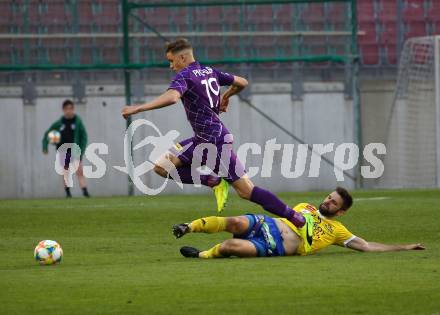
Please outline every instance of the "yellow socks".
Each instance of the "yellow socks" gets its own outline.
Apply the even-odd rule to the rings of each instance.
[[[191,222],[190,225],[191,232],[198,233],[215,233],[223,231],[225,231],[226,227],[226,218],[224,217],[220,217],[210,216],[212,217],[207,217],[198,219]]]
[[[190,226],[191,232],[196,233],[215,233],[227,230],[226,229],[226,217],[221,217],[209,216],[211,217],[206,217],[195,220],[191,222],[189,226]],[[208,250],[200,252],[199,257],[202,258],[220,258],[225,257],[220,254],[220,248],[221,244],[218,244]]]
[[[221,244],[218,244],[216,245],[210,249],[202,252],[200,252],[199,257],[202,258],[208,259],[209,258],[221,258],[225,257],[221,255],[220,252],[220,248]]]

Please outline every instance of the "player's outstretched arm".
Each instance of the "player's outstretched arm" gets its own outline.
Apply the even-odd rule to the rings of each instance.
[[[369,242],[359,237],[357,237],[348,243],[347,242],[347,247],[356,250],[364,252],[387,252],[391,251],[414,250],[424,250],[425,248],[421,243],[413,244],[393,245],[371,242]]]
[[[160,108],[168,106],[177,103],[181,96],[179,92],[173,89],[169,89],[164,93],[150,102],[146,103],[147,104],[138,105],[124,106],[122,110],[122,116],[126,119],[128,116],[142,112]]]
[[[244,78],[238,76],[234,76],[234,80],[231,86],[226,90],[221,99],[220,108],[220,112],[226,112],[228,108],[229,103],[229,99],[230,97],[239,93],[248,85],[248,81]]]

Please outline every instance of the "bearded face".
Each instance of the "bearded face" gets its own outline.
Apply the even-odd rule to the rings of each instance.
[[[337,216],[343,205],[343,200],[336,191],[334,191],[325,198],[323,202],[319,205],[319,210],[322,215],[326,217],[332,217]]]

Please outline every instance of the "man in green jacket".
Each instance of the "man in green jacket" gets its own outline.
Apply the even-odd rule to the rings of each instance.
[[[60,132],[61,136],[60,141],[56,143],[57,157],[65,171],[69,170],[69,165],[72,158],[75,159],[75,154],[72,155],[72,151],[69,147],[64,153],[58,150],[63,144],[70,143],[77,144],[81,150],[79,165],[76,172],[79,184],[85,197],[90,197],[86,185],[86,180],[83,174],[82,157],[85,151],[87,143],[87,132],[79,116],[75,114],[74,103],[70,100],[65,100],[62,105],[63,115],[60,119],[54,122],[45,133],[42,141],[44,154],[48,154],[48,147],[49,141],[48,136],[49,132],[55,130]],[[66,171],[64,175],[64,185],[67,198],[71,198],[71,192],[66,182]]]

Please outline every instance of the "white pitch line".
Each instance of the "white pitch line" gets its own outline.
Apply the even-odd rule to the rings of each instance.
[[[88,208],[122,208],[139,207],[146,206],[146,204],[145,203],[135,204],[130,204],[124,203],[126,204],[106,204],[84,205],[42,205],[30,206],[14,205],[2,206],[0,203],[0,211],[3,207],[3,209],[65,209]]]
[[[66,209],[89,208],[124,208],[129,209],[132,207],[144,207],[148,205],[148,203],[143,202],[131,204],[127,203],[113,204],[98,204],[86,205],[88,204],[78,205],[36,205],[32,206],[12,205],[2,206],[0,203],[0,210],[5,209]],[[368,197],[364,198],[355,198],[354,200],[355,202],[360,201],[377,201],[391,199],[391,197]]]
[[[373,201],[384,200],[391,199],[391,197],[367,197],[365,198],[355,198],[354,201]]]

